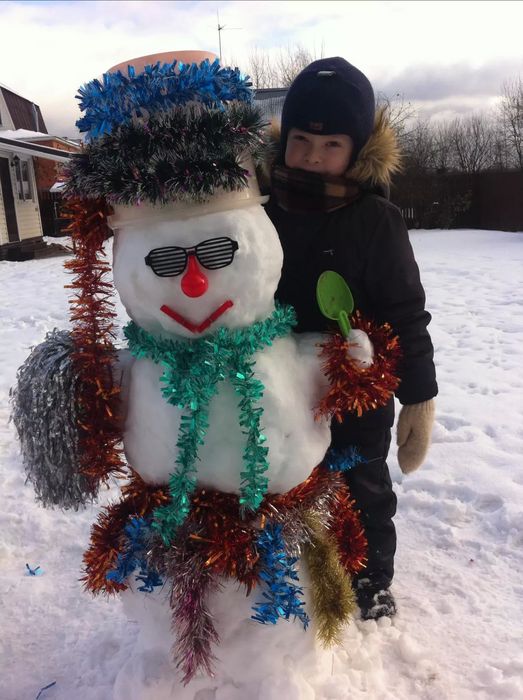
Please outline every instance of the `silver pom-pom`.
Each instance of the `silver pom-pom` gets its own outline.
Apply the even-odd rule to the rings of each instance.
[[[17,386],[11,389],[12,417],[20,441],[23,460],[28,480],[33,484],[37,498],[45,507],[54,506],[77,509],[96,496],[97,487],[78,472],[78,451],[79,437],[77,424],[78,412],[76,398],[81,387],[80,379],[71,360],[74,347],[70,332],[56,329],[46,335],[45,340],[34,349],[17,373]]]

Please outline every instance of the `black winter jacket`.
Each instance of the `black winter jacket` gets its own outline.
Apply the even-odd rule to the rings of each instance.
[[[405,224],[399,210],[383,197],[366,191],[358,200],[332,213],[291,214],[282,209],[272,197],[265,207],[278,232],[284,253],[284,263],[276,298],[295,307],[298,319],[297,332],[335,330],[337,326],[322,315],[316,302],[316,281],[324,270],[333,270],[339,273],[349,285],[355,300],[355,308],[378,323],[388,322],[399,337],[402,350],[400,369],[401,382],[396,395],[402,404],[414,404],[433,398],[437,393],[432,343],[427,328],[432,316],[425,310],[425,295]],[[333,426],[333,447],[342,447],[353,444],[361,430],[381,430],[392,426],[394,419],[394,407],[392,399],[387,406],[364,414],[361,418],[347,417],[342,426]]]

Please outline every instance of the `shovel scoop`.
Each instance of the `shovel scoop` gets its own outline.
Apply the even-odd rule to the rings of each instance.
[[[354,308],[354,300],[351,292],[347,284],[341,275],[333,271],[324,271],[317,280],[316,293],[317,301],[321,312],[326,318],[336,321],[344,338],[348,337],[351,330],[349,316],[352,312]]]

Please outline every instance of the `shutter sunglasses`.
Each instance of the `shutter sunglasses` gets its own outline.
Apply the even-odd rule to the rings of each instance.
[[[227,237],[221,237],[206,240],[193,247],[187,248],[176,246],[158,248],[151,250],[145,258],[146,265],[151,267],[156,276],[165,277],[177,276],[183,273],[186,268],[189,255],[195,255],[200,264],[208,270],[220,269],[231,264],[233,260],[235,251],[238,250],[238,243]]]

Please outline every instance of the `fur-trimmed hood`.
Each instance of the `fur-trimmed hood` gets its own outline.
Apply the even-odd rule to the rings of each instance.
[[[346,177],[356,181],[362,185],[374,187],[382,185],[386,188],[390,187],[392,175],[401,170],[401,155],[396,135],[390,124],[386,108],[379,108],[376,113],[374,128],[370,138],[360,152],[356,161],[346,173]],[[261,179],[265,182],[270,182],[270,171],[279,154],[281,133],[279,122],[273,121],[270,128],[270,145],[267,152],[267,156],[262,165]]]

